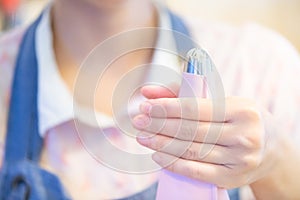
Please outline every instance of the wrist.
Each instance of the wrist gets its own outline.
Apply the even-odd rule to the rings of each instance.
[[[266,170],[264,176],[256,181],[250,184],[250,186],[257,200],[258,199],[262,199],[266,200],[268,199],[272,200],[277,199],[294,199],[300,196],[298,187],[300,178],[297,171],[297,167],[300,163],[299,156],[299,152],[293,143],[290,139],[286,137],[282,137],[279,141],[280,141],[271,153],[275,154],[274,159],[268,170]]]

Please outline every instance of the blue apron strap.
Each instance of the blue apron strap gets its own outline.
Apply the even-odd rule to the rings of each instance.
[[[5,161],[9,162],[12,161],[17,161],[27,159],[38,161],[39,159],[43,141],[38,132],[38,122],[37,99],[38,84],[37,82],[38,78],[37,59],[35,49],[35,35],[36,29],[41,18],[41,15],[28,29],[25,34],[22,41],[16,63],[15,71],[12,88],[12,93],[10,103],[5,149]]]
[[[0,199],[28,199],[32,200],[45,199],[68,199],[59,180],[52,174],[40,168],[38,164],[43,143],[43,139],[39,136],[38,121],[37,93],[38,89],[38,71],[35,47],[35,37],[36,29],[41,19],[42,14],[27,30],[22,40],[19,51],[16,64],[12,88],[12,92],[9,111],[8,122],[5,146],[5,153],[3,161],[3,165],[0,172]]]
[[[168,12],[171,22],[172,30],[179,32],[189,37],[191,37],[190,31],[189,30],[182,18],[181,18],[177,15],[175,15],[172,11],[168,10]],[[194,47],[192,45],[194,44],[188,44],[192,46],[188,47],[190,48]],[[180,46],[176,47],[179,48],[183,48]]]
[[[182,18],[181,18],[177,15],[175,15],[172,11],[168,10],[167,9],[171,23],[172,29],[174,32],[173,36],[176,42],[176,46],[179,57],[180,56],[184,59],[186,55],[189,50],[198,46],[191,38],[192,38],[191,34],[188,28]],[[185,39],[188,38],[190,39]]]

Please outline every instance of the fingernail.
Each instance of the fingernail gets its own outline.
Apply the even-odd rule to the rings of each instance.
[[[151,112],[152,106],[149,102],[143,102],[140,106],[140,110],[142,113],[149,114]]]
[[[137,140],[141,145],[145,146],[149,146],[150,142],[151,142],[150,139],[151,138],[150,134],[142,133],[141,133],[137,135]]]
[[[155,136],[155,134],[154,134],[143,132],[139,133],[138,132],[137,138],[139,139],[148,140]]]
[[[133,120],[133,124],[138,128],[143,128],[147,127],[150,123],[151,120],[148,116],[144,115],[140,115],[136,116]]]

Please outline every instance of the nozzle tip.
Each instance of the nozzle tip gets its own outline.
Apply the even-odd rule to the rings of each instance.
[[[209,71],[213,71],[212,70],[213,63],[207,52],[200,48],[193,48],[187,53],[187,57],[188,61],[185,67],[184,71],[188,73],[196,74],[201,75],[206,75]]]

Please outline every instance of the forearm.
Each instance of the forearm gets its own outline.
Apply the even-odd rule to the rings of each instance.
[[[288,139],[284,138],[281,142],[281,147],[276,150],[278,155],[279,155],[278,159],[274,164],[274,165],[270,171],[266,176],[250,185],[253,192],[257,200],[269,200],[296,199],[300,199],[300,192],[299,188],[300,182],[300,175],[298,167],[300,166],[300,151],[298,147]]]

